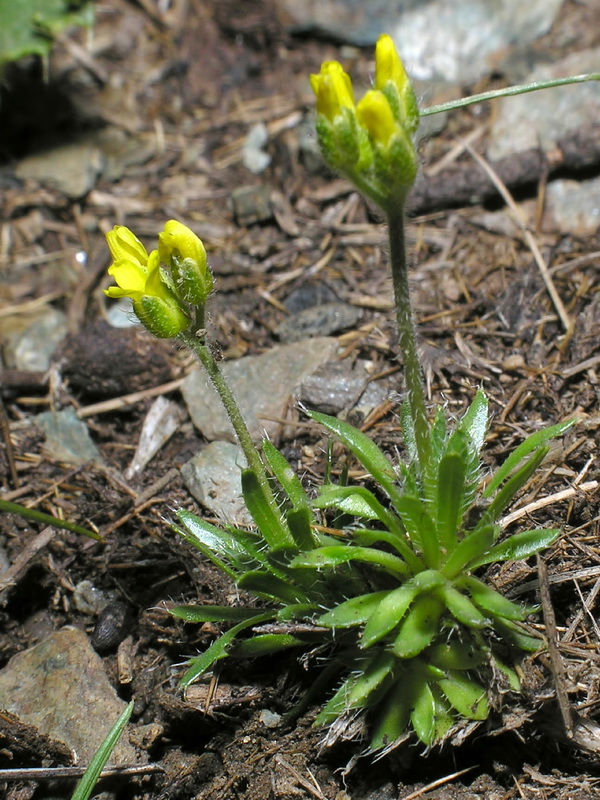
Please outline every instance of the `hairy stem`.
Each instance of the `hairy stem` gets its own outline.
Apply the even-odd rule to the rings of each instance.
[[[225,409],[247,461],[249,468],[255,473],[265,499],[278,518],[280,518],[280,512],[270,486],[265,468],[259,452],[253,441],[238,405],[227,383],[224,378],[210,349],[203,338],[186,333],[181,333],[178,337],[197,357],[206,371]]]
[[[387,208],[390,256],[400,348],[403,356],[408,399],[414,431],[421,475],[424,476],[428,469],[430,456],[430,436],[421,366],[419,358],[409,290],[405,242],[404,208]]]

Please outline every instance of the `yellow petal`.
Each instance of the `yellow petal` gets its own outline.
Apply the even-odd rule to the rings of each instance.
[[[146,265],[148,258],[148,253],[143,245],[132,232],[131,230],[124,226],[115,226],[112,231],[106,233],[106,239],[114,261],[129,260],[136,262],[141,265]]]
[[[311,85],[316,96],[317,101],[316,105],[317,113],[322,114],[332,121],[340,113],[342,108],[354,109],[354,97],[352,84],[350,78],[337,61],[327,61],[322,64],[320,73],[310,76]]]
[[[170,220],[165,224],[164,229],[159,235],[159,248],[160,260],[169,265],[172,253],[183,259],[189,258],[201,267],[206,264],[206,252],[203,244],[199,237],[194,234],[192,230],[180,222],[175,220]]]
[[[367,129],[372,138],[377,142],[385,146],[393,134],[397,132],[398,126],[388,101],[384,94],[378,90],[369,90],[359,102],[357,106],[356,113],[359,124]]]
[[[132,297],[139,296],[144,293],[148,276],[147,269],[132,261],[123,259],[115,262],[108,268],[108,274],[112,276],[120,289],[124,290],[127,295]]]
[[[392,81],[401,92],[409,80],[406,73],[393,41],[389,35],[385,34],[380,36],[377,42],[375,55],[376,61],[376,68],[375,85],[377,89],[383,89],[388,81]]]

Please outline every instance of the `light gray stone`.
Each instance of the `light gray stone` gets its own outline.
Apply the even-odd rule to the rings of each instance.
[[[17,177],[23,180],[32,180],[58,189],[72,199],[78,199],[86,195],[94,186],[104,167],[104,157],[100,149],[89,142],[85,141],[66,144],[24,158],[17,164],[16,171]]]
[[[112,726],[126,706],[117,696],[109,682],[100,658],[92,648],[85,633],[74,628],[66,627],[52,634],[33,647],[14,656],[0,672],[0,708],[12,713],[25,723],[33,725],[43,734],[63,742],[74,751],[77,763],[88,764]],[[135,749],[128,743],[126,733],[116,746],[109,760],[111,766],[124,766],[139,763]]]
[[[330,302],[310,307],[285,317],[277,327],[275,332],[280,339],[285,342],[297,342],[312,336],[324,336],[354,327],[360,320],[362,316],[362,309],[342,302]]]
[[[496,160],[524,150],[539,148],[546,152],[552,151],[561,138],[588,125],[595,125],[600,115],[600,85],[597,81],[549,89],[500,101],[499,112],[490,132],[487,154],[491,160]],[[600,47],[573,54],[562,60],[536,68],[527,77],[525,83],[597,71],[600,60]]]
[[[195,499],[222,521],[236,525],[247,526],[254,524],[252,518],[247,510],[242,496],[241,471],[247,464],[240,447],[230,442],[216,441],[208,444],[202,451],[187,462],[181,469],[182,477],[188,489]]]
[[[13,353],[12,358],[16,369],[28,371],[39,371],[43,372],[49,369],[51,358],[58,346],[67,335],[68,329],[67,317],[62,311],[49,307],[44,315],[38,319],[15,339],[12,346]]]
[[[251,435],[256,442],[260,441],[266,433],[274,438],[280,431],[282,419],[292,398],[305,377],[313,372],[322,364],[332,359],[337,350],[337,339],[328,337],[320,337],[277,347],[260,356],[248,356],[222,365],[221,369],[239,405]],[[216,393],[203,370],[198,369],[187,376],[182,385],[182,393],[194,424],[209,441],[218,439],[236,442],[235,436],[228,418]]]
[[[78,418],[74,409],[70,407],[57,412],[49,411],[38,415],[33,419],[34,423],[45,436],[45,449],[54,460],[75,464],[91,461],[102,462],[102,456],[90,436],[87,426]]]

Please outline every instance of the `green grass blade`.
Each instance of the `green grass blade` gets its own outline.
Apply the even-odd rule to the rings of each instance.
[[[562,78],[531,82],[494,90],[443,103],[438,105],[422,108],[419,111],[420,116],[427,116],[452,110],[474,104],[506,97],[515,96],[535,91],[579,83],[594,81],[600,80],[600,73],[586,73]]]
[[[131,701],[126,707],[114,724],[95,754],[85,772],[78,783],[72,796],[72,800],[88,800],[92,793],[103,769],[130,719],[134,706],[134,701]]]
[[[300,506],[289,511],[286,515],[286,521],[293,539],[299,550],[310,550],[316,547],[316,542],[311,529],[311,520],[312,516],[310,511],[307,507]]]
[[[486,487],[483,493],[483,497],[491,497],[494,492],[500,485],[515,469],[523,459],[552,439],[561,435],[574,425],[577,420],[572,419],[543,429],[527,437],[507,458],[494,474],[491,481]]]
[[[28,508],[19,504],[4,500],[0,500],[0,511],[17,514],[23,518],[42,523],[46,525],[76,533],[101,542],[104,542],[103,536],[66,520],[61,519],[32,508]]]

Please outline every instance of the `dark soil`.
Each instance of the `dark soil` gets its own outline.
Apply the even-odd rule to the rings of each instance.
[[[229,602],[232,584],[164,524],[172,508],[184,507],[202,514],[175,471],[206,444],[187,419],[134,485],[123,478],[154,395],[147,391],[184,375],[193,366],[186,354],[141,332],[108,330],[105,324],[108,253],[103,234],[118,222],[150,240],[172,216],[190,225],[205,240],[217,280],[209,333],[225,359],[260,353],[277,342],[274,332],[284,316],[281,305],[298,288],[323,291],[364,310],[360,325],[339,337],[348,359],[366,358],[402,397],[384,233],[371,209],[344,183],[325,171],[309,172],[301,158],[296,114],[307,115],[313,101],[306,75],[341,52],[334,43],[289,37],[268,0],[189,1],[162,15],[156,3],[116,1],[99,5],[89,64],[82,63],[64,43],[57,44],[46,82],[35,62],[8,71],[0,113],[0,185],[4,187],[0,241],[0,313],[25,318],[34,300],[68,312],[71,332],[49,377],[6,371],[2,381],[4,445],[0,458],[5,497],[99,530],[105,545],[60,531],[37,553],[3,596],[0,664],[67,623],[85,629],[102,652],[107,671],[123,700],[135,699],[134,725],[160,725],[147,750],[163,773],[107,779],[106,787],[122,798],[225,800],[305,797],[349,800],[427,797],[449,800],[597,797],[597,748],[575,748],[566,736],[554,695],[555,674],[547,654],[534,657],[526,669],[530,690],[461,743],[427,753],[411,741],[377,763],[350,743],[321,748],[322,733],[311,726],[316,709],[290,727],[265,728],[260,711],[287,712],[314,680],[291,656],[253,663],[224,662],[210,691],[201,685],[184,698],[176,686],[186,657],[205,649],[218,632],[214,626],[187,626],[167,614],[172,602]],[[537,240],[575,328],[566,337],[525,240],[487,232],[473,221],[482,208],[451,199],[421,207],[409,226],[412,283],[431,401],[459,414],[482,384],[495,413],[486,453],[491,466],[531,431],[577,412],[584,421],[559,443],[517,506],[597,478],[600,324],[597,276],[600,240],[536,232]],[[597,713],[599,673],[595,596],[600,575],[597,493],[581,491],[526,515],[527,528],[550,521],[566,532],[545,555],[559,640],[591,597],[570,641],[559,648],[568,700],[592,721]],[[116,127],[149,153],[75,203],[57,191],[17,181],[11,172],[14,160],[43,146],[105,127]],[[53,459],[28,421],[37,411],[73,405],[85,421],[108,467],[72,468]],[[303,421],[281,445],[307,482],[324,471],[325,434],[291,408],[288,426]],[[452,115],[444,134],[422,143],[424,166],[431,166],[482,119],[467,109]],[[241,165],[241,148],[249,127],[259,121],[268,125],[271,166],[255,177]],[[498,588],[536,603],[535,561],[489,573]],[[100,621],[77,612],[72,597],[82,579],[115,592],[116,599]],[[1,533],[11,564],[35,539],[42,527],[11,515],[0,516]],[[231,212],[231,195],[239,186],[267,187],[267,219],[257,222]],[[567,1],[562,19],[544,44],[560,55],[564,29],[585,31],[588,47],[591,6]],[[364,426],[387,451],[400,445],[397,405],[389,402]],[[60,754],[33,734],[13,733],[28,751],[22,765],[60,765]],[[8,797],[69,797],[73,784],[24,783],[7,785]],[[372,53],[358,51],[349,66],[357,83],[367,86]],[[128,642],[132,681],[120,681],[117,652]],[[140,391],[141,399],[122,405],[111,400]],[[74,258],[82,249],[90,255],[85,269]],[[70,38],[85,45],[85,36],[75,31]],[[456,167],[473,168],[463,154]],[[184,405],[176,388],[167,395]]]

